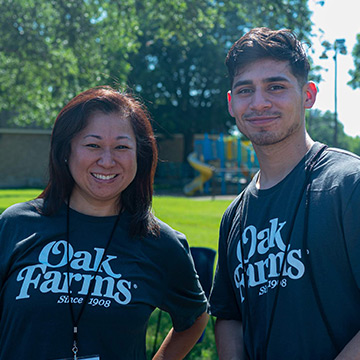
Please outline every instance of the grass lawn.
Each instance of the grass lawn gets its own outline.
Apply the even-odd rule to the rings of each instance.
[[[231,202],[231,200],[213,200],[197,198],[174,197],[166,196],[154,197],[153,206],[154,212],[157,217],[171,226],[175,229],[182,232],[186,235],[190,246],[202,246],[217,249],[218,235],[219,227],[222,215]]]
[[[231,200],[226,200],[203,198],[199,197],[195,198],[164,196],[155,196],[153,200],[153,207],[155,215],[160,219],[179,231],[183,232],[187,237],[190,246],[202,246],[217,249],[218,233],[219,226],[222,215],[226,208],[230,204]],[[0,189],[0,213],[13,204],[29,200],[34,198],[41,193],[42,189]]]
[[[13,204],[26,201],[34,198],[38,196],[42,191],[42,189],[0,189],[0,213],[1,213],[8,207]]]
[[[223,213],[227,207],[231,202],[231,200],[210,199],[177,197],[167,196],[154,196],[153,205],[154,212],[157,217],[177,230],[182,232],[186,235],[190,246],[198,246],[209,247],[217,250],[219,224]],[[186,359],[197,360],[202,360],[206,359],[213,360],[217,359],[214,335],[212,325],[212,321],[210,321],[204,336],[202,342],[196,345]],[[0,190],[0,213],[12,204],[29,200],[34,198],[43,190],[39,189]],[[151,357],[156,330],[156,325],[159,312],[157,309],[152,315],[150,319],[147,334],[147,353],[149,360]],[[159,345],[171,326],[170,318],[167,313],[163,313],[161,319],[161,325],[157,343]]]

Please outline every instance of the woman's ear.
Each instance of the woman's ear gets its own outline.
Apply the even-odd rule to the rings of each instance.
[[[234,113],[233,112],[231,103],[232,97],[231,91],[230,89],[227,93],[227,97],[228,109],[229,114],[233,117],[234,117]]]
[[[304,105],[306,109],[311,109],[314,104],[316,100],[317,92],[317,88],[314,82],[308,82],[305,86],[305,101]]]

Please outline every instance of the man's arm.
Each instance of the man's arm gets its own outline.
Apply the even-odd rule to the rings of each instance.
[[[244,354],[243,343],[243,335],[242,322],[235,320],[226,320],[217,318],[215,326],[215,336],[218,354],[219,360],[245,360]]]
[[[154,360],[178,360],[183,359],[186,355],[192,348],[200,337],[206,326],[209,318],[209,315],[205,312],[198,318],[190,328],[184,331],[177,332],[172,328],[166,337],[153,359]]]
[[[336,358],[335,360],[356,360],[360,359],[360,330],[344,348],[341,352]]]

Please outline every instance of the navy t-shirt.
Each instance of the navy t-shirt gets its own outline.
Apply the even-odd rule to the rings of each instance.
[[[116,218],[87,216],[70,209],[70,245],[69,249],[70,267],[67,267],[66,206],[55,216],[42,216],[37,209],[42,207],[42,199],[11,206],[0,216],[0,359],[12,360],[27,359],[58,359],[71,357],[73,326],[70,311],[67,276],[69,272],[74,314],[76,319],[89,291],[90,282],[101,259]],[[150,236],[139,239],[128,237],[128,215],[125,211],[121,216],[113,238],[94,282],[94,286],[79,322],[78,331],[79,356],[99,354],[101,360],[125,359],[146,359],[145,339],[148,320],[156,306],[169,313],[176,331],[186,330],[206,310],[207,302],[197,277],[185,237],[160,221],[161,232],[159,237]]]
[[[255,178],[244,193],[241,205],[237,198],[224,215],[220,229],[219,258],[215,282],[210,298],[211,314],[217,317],[242,321],[244,326],[244,340],[251,359],[331,360],[345,346],[360,329],[360,223],[359,219],[360,199],[360,159],[355,155],[331,148],[325,151],[311,173],[311,185],[309,190],[308,223],[307,240],[304,241],[305,209],[304,170],[310,159],[320,148],[320,144],[316,142],[313,147],[285,179],[270,189],[257,190]],[[279,279],[281,266],[285,260],[284,275]],[[268,336],[269,340],[267,352],[264,345]],[[239,221],[241,206],[242,210],[241,227]],[[242,270],[246,264],[246,276]],[[333,334],[334,344],[328,331]],[[297,208],[298,198],[301,204]]]

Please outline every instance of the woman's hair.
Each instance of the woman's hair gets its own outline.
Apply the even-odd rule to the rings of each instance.
[[[107,86],[103,86],[86,90],[75,97],[61,110],[56,119],[53,129],[51,138],[49,164],[49,180],[45,190],[38,196],[44,199],[44,205],[43,214],[50,215],[56,213],[71,194],[74,184],[74,180],[67,166],[67,160],[70,156],[72,139],[87,126],[89,116],[95,112],[101,112],[106,114],[117,113],[122,117],[128,119],[135,134],[136,144],[137,172],[133,181],[120,195],[119,200],[122,210],[126,210],[131,214],[130,231],[131,236],[142,235],[149,233],[157,234],[159,227],[151,211],[154,178],[157,162],[157,149],[156,142],[150,122],[148,113],[141,103],[128,94],[122,93]]]
[[[227,55],[225,62],[229,75],[232,87],[234,78],[246,66],[258,60],[267,59],[271,59],[279,61],[288,61],[293,75],[297,78],[298,82],[302,86],[307,82],[310,65],[303,47],[301,43],[293,32],[287,29],[279,30],[271,30],[265,27],[252,29],[233,44]]]

